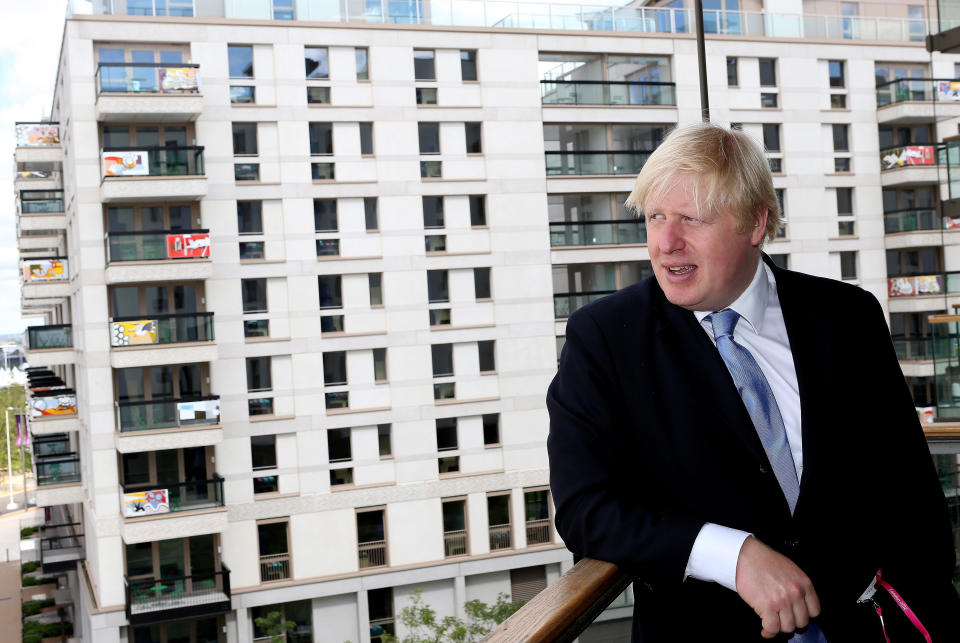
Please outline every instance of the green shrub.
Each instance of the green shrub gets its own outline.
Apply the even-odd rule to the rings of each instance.
[[[39,531],[39,527],[37,526],[22,528],[20,533],[21,535],[21,539],[25,539],[28,538]]]
[[[22,613],[24,617],[32,616],[40,613],[43,608],[55,605],[55,601],[52,597],[47,599],[26,601],[22,604]]]
[[[23,574],[31,573],[41,566],[39,561],[29,561],[31,562],[22,563],[21,568]]]
[[[57,578],[52,576],[46,576],[40,577],[27,575],[23,577],[22,584],[23,587],[36,586],[40,585],[53,584],[57,584]]]
[[[32,622],[25,622],[22,627],[22,639],[23,643],[40,643],[43,637],[58,636],[61,634],[61,625],[57,623],[44,624],[30,621]],[[63,623],[64,634],[70,637],[73,633],[72,622]]]

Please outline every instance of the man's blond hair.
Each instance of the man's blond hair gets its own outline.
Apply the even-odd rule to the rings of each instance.
[[[697,205],[699,211],[713,212],[725,207],[739,222],[739,231],[744,232],[757,225],[764,208],[768,213],[765,232],[766,239],[772,240],[781,224],[781,214],[767,159],[761,146],[741,131],[729,129],[711,123],[699,123],[675,128],[649,158],[636,179],[634,188],[625,203],[642,214],[647,205],[660,200],[686,177],[696,177],[689,196]]]

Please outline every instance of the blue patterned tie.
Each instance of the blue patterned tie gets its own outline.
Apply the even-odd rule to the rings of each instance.
[[[734,341],[733,332],[740,318],[739,312],[729,309],[710,314],[707,318],[712,322],[717,347],[724,362],[735,383],[787,501],[792,515],[799,495],[799,483],[796,470],[782,417],[774,395],[758,364],[747,349]],[[826,639],[816,623],[811,622],[804,632],[797,632],[789,639],[791,643],[826,643]]]

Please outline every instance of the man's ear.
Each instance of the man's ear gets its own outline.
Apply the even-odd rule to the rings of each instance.
[[[760,211],[754,226],[750,231],[751,235],[751,245],[760,247],[766,235],[766,229],[769,211],[765,206]]]

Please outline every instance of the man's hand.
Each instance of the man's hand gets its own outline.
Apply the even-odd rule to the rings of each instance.
[[[781,632],[788,633],[807,626],[810,619],[817,616],[820,611],[820,603],[809,577],[792,561],[751,536],[744,541],[739,554],[736,572],[736,586],[738,594],[761,617],[762,625],[761,635],[765,638],[772,638]]]

